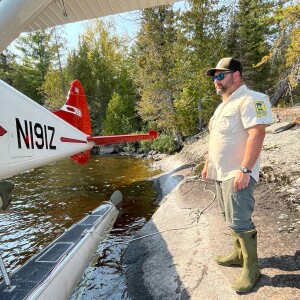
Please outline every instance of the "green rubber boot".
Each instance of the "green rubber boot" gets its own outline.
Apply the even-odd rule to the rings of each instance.
[[[240,293],[249,292],[253,287],[259,278],[261,274],[260,270],[258,266],[257,245],[257,232],[255,229],[253,230],[237,234],[241,246],[243,259],[244,262],[242,271],[240,275],[234,282],[232,286],[233,290]]]
[[[232,239],[233,243],[233,252],[227,255],[219,256],[215,257],[215,261],[220,265],[225,266],[236,265],[243,266],[243,259],[241,246],[238,238],[238,234],[231,230]]]

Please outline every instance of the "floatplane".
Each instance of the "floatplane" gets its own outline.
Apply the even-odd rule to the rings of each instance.
[[[5,210],[9,206],[14,185],[8,178],[12,176],[56,161],[69,156],[75,161],[82,164],[87,162],[90,156],[90,150],[96,145],[106,145],[145,140],[154,140],[159,134],[154,129],[145,134],[137,134],[106,136],[92,136],[91,124],[85,95],[81,84],[77,79],[71,83],[66,103],[60,110],[52,112],[41,106],[1,80],[0,81],[0,210]],[[112,226],[119,212],[119,207],[122,201],[122,195],[120,191],[115,191],[109,201],[101,205],[79,222],[74,225],[37,255],[33,257],[23,266],[15,272],[8,274],[0,254],[0,269],[3,277],[0,287],[0,299],[18,300],[23,299],[68,299],[95,251],[97,246]],[[0,54],[21,33],[94,18],[176,2],[176,0],[150,0],[146,1],[134,0],[80,0],[0,0]]]

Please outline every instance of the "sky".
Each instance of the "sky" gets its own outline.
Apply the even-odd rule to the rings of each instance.
[[[125,35],[132,39],[134,39],[139,29],[139,11],[134,11],[101,18],[102,20],[106,20],[113,19],[115,22],[118,35]],[[86,25],[89,21],[82,21],[65,25],[66,29],[67,36],[68,38],[69,48],[73,49],[77,47],[79,35],[83,33]],[[182,1],[174,3],[174,7],[177,9],[184,9],[185,1]]]
[[[107,21],[111,19],[115,21],[117,31],[118,35],[128,35],[131,39],[135,37],[139,29],[138,19],[139,13],[137,10],[132,12],[124,13],[112,16],[104,17],[101,18],[102,20]],[[89,21],[82,21],[65,25],[70,49],[71,48],[77,48],[78,39],[79,35],[83,33],[85,28]]]

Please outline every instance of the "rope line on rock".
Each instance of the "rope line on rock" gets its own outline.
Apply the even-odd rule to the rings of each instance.
[[[213,198],[211,202],[204,208],[201,210],[198,208],[192,211],[189,215],[189,216],[193,213],[194,213],[196,218],[196,220],[197,224],[199,220],[204,211],[208,209],[213,203],[216,199],[216,196],[214,192],[208,189],[207,188],[207,182],[201,179],[198,179],[202,182],[204,182],[204,186],[203,190],[206,192],[210,192],[213,196]]]
[[[193,213],[195,216],[196,222],[197,224],[191,226],[178,228],[172,228],[160,231],[159,231],[145,235],[132,239],[128,242],[128,244],[134,241],[135,241],[151,236],[164,233],[166,232],[180,230],[186,230],[191,228],[196,227],[201,224],[204,224],[206,228],[209,225],[204,223],[199,223],[200,218],[204,211],[206,210],[212,205],[216,198],[216,196],[214,192],[208,189],[207,188],[207,182],[206,182],[200,178],[200,182],[204,182],[204,188],[203,188],[205,192],[209,192],[212,193],[213,197],[213,200],[205,207],[201,210],[197,209],[195,209],[190,213],[189,214],[189,219]]]

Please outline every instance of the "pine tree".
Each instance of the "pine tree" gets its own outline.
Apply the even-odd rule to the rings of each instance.
[[[15,55],[11,51],[7,50],[1,53],[0,54],[0,79],[4,81],[11,85],[13,84],[12,74],[13,72],[15,60]]]
[[[180,134],[177,126],[175,117],[174,98],[176,91],[178,75],[174,73],[175,63],[174,45],[176,41],[175,18],[174,13],[171,6],[161,6],[156,8],[145,9],[142,14],[142,20],[141,29],[138,35],[135,49],[134,58],[136,62],[136,66],[134,72],[134,77],[140,93],[141,99],[138,104],[138,111],[142,118],[149,123],[151,127],[157,127],[174,136],[180,142]]]
[[[67,41],[65,37],[65,32],[64,27],[60,26],[53,28],[52,35],[54,57],[53,58],[46,74],[44,77],[44,81],[41,88],[43,92],[44,100],[44,105],[50,109],[54,109],[55,110],[61,108],[66,100],[68,89],[70,83],[66,77],[65,71],[66,47]]]
[[[100,134],[104,132],[107,134],[118,134],[110,131],[115,125],[115,123],[110,124],[111,117],[111,111],[115,109],[114,103],[118,101],[125,101],[128,111],[121,110],[129,118],[133,118],[136,98],[135,88],[129,74],[127,63],[127,53],[126,42],[115,34],[114,24],[107,23],[97,20],[88,25],[84,33],[80,38],[78,50],[74,51],[68,58],[67,70],[69,78],[80,80],[86,93],[87,99],[89,104],[93,134]],[[127,127],[122,130],[135,130],[137,126],[133,126],[133,120]],[[110,108],[110,112],[106,112],[108,108],[110,101],[113,101]]]
[[[21,63],[15,64],[13,79],[13,86],[32,99],[42,104],[44,103],[44,98],[41,87],[44,82],[44,78],[48,71],[55,56],[54,45],[51,39],[53,32],[50,28],[50,30],[40,30],[22,35],[17,41],[16,47],[21,53],[20,57]]]
[[[180,15],[180,32],[177,50],[177,72],[181,77],[181,92],[177,100],[178,120],[180,120],[179,124],[184,127],[185,134],[192,134],[202,129],[208,122],[220,98],[216,94],[210,78],[206,76],[206,70],[214,66],[223,55],[223,49],[221,41],[222,33],[224,29],[222,21],[224,10],[218,0],[190,0],[188,9]],[[190,111],[190,117],[185,119],[189,124],[184,124],[185,117],[181,115],[184,112]]]
[[[278,2],[277,8],[278,7],[268,19],[268,26],[274,28],[275,28],[270,51],[266,56],[262,58],[261,64],[270,63],[272,68],[270,73],[273,75],[273,81],[270,86],[271,96],[271,101],[272,105],[277,106],[280,100],[282,105],[299,103],[300,101],[299,93],[300,89],[300,59],[299,55],[300,47],[300,4],[282,0]]]
[[[232,8],[229,12],[229,22],[223,43],[227,54],[236,58],[243,64],[243,77],[246,84],[253,89],[266,93],[272,80],[270,76],[270,63],[260,64],[262,58],[269,53],[270,47],[270,41],[269,37],[273,34],[273,28],[268,28],[266,21],[274,5],[274,1],[264,0],[238,0],[236,1],[232,1]]]

